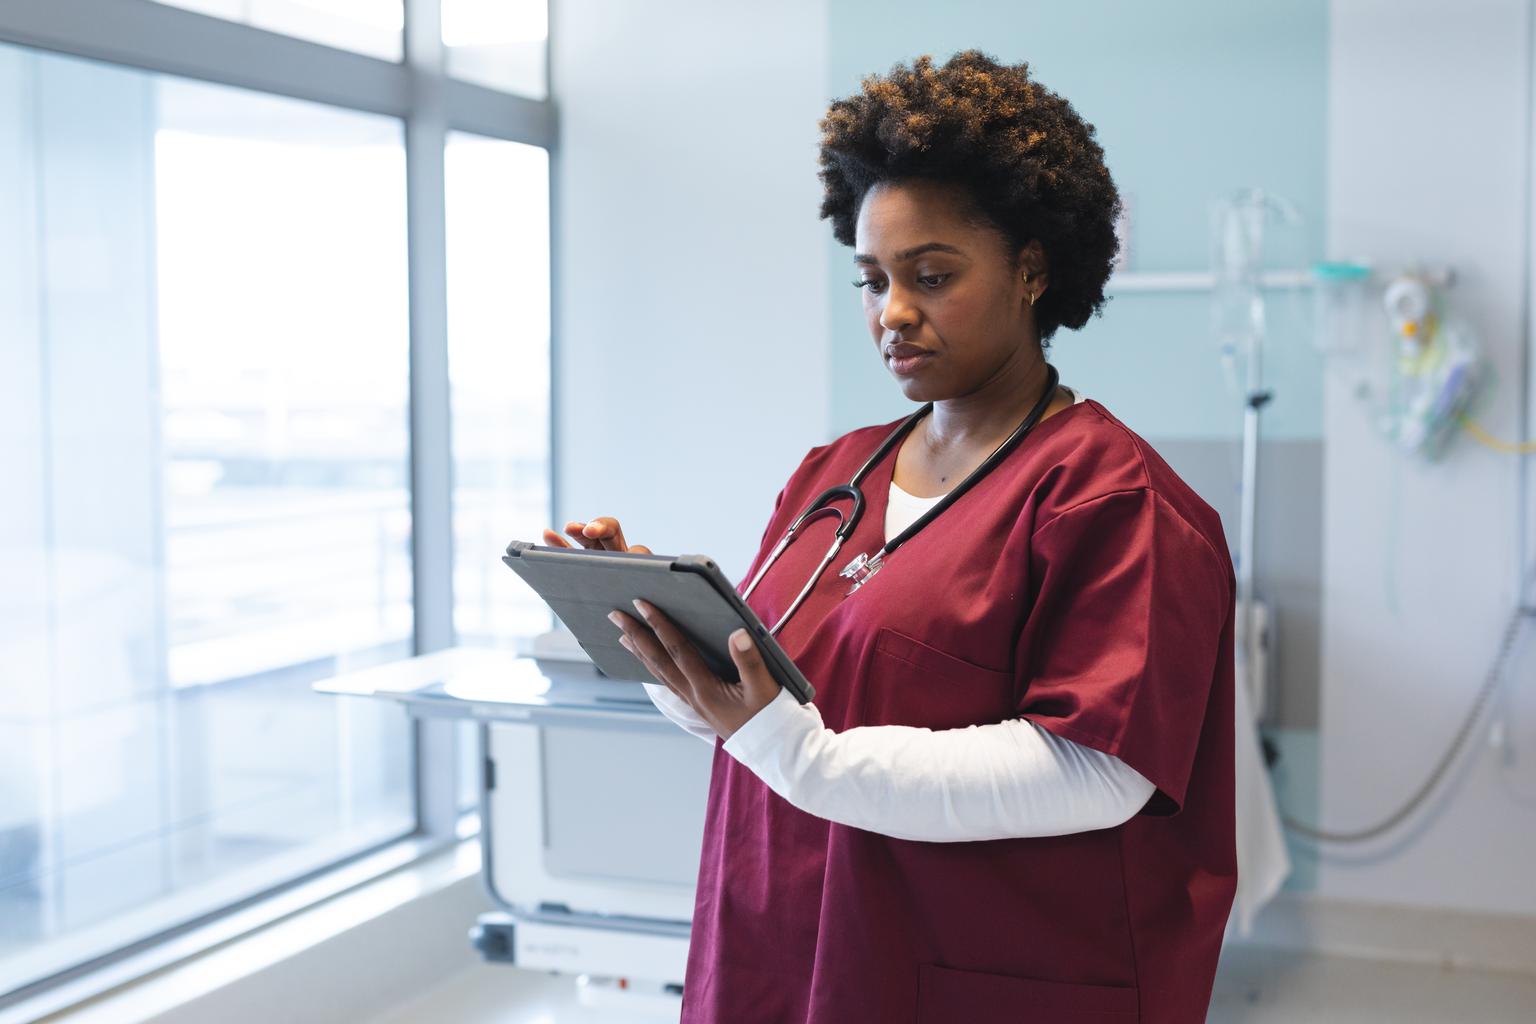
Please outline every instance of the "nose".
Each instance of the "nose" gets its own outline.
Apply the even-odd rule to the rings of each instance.
[[[888,286],[884,297],[884,302],[879,317],[879,322],[884,329],[898,334],[908,330],[915,325],[918,319],[918,312],[906,290],[898,287],[893,283]]]

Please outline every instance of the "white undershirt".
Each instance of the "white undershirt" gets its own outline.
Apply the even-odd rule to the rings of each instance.
[[[1025,718],[944,731],[904,726],[862,726],[837,733],[825,727],[814,703],[802,706],[788,691],[784,690],[726,741],[723,749],[792,805],[818,817],[898,838],[931,841],[966,841],[1060,835],[1116,826],[1138,813],[1156,789],[1152,783],[1114,756],[1051,734]],[[716,734],[688,705],[661,684],[644,683],[647,693],[666,717],[712,745]],[[886,537],[894,536],[941,498],[912,496],[892,482],[885,523]]]

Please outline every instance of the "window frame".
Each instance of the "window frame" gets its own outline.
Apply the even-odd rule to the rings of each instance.
[[[414,654],[427,654],[453,645],[453,473],[448,363],[444,153],[448,132],[457,131],[539,146],[550,153],[551,180],[557,156],[556,112],[552,100],[529,99],[449,76],[441,32],[441,0],[404,0],[403,59],[393,62],[146,0],[50,0],[46,3],[0,5],[0,42],[141,70],[394,117],[402,121],[405,139],[409,310],[409,456],[412,523]],[[260,921],[251,906],[277,894],[315,888],[316,876],[329,870],[357,885],[356,873],[375,875],[440,851],[474,834],[474,821],[461,813],[457,797],[459,734],[453,721],[413,721],[415,830],[402,840],[358,853],[308,876],[287,880],[250,899],[211,912],[8,993],[0,993],[0,1011],[222,917]],[[549,413],[551,504],[554,499],[555,403],[552,350]],[[550,92],[550,47],[546,42],[545,87]],[[551,181],[550,247],[553,254],[554,189]]]

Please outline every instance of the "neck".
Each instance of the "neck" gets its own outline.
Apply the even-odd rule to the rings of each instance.
[[[1021,346],[1019,351],[988,381],[978,389],[960,397],[936,401],[932,413],[924,419],[925,439],[930,448],[936,451],[970,447],[993,442],[1009,434],[1040,399],[1048,378],[1048,369],[1045,359],[1037,348]]]

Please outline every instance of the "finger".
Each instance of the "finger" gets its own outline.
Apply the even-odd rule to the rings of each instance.
[[[629,552],[649,555],[653,553],[648,547],[641,545],[633,545],[628,548]]]
[[[768,668],[757,645],[745,628],[732,632],[728,645],[732,659],[736,666],[748,703],[760,698],[765,703],[776,697],[780,686]]]
[[[648,602],[637,599],[635,604],[645,622],[663,647],[671,661],[680,671],[696,694],[708,693],[711,687],[717,687],[723,682],[706,664],[695,646],[670,618]]]
[[[701,709],[694,702],[691,689],[685,686],[681,686],[668,679],[660,680],[672,694],[697,713],[701,713]]]
[[[671,659],[663,645],[647,629],[622,636],[621,642],[646,668],[657,680],[695,709],[699,710],[694,689],[689,683],[685,675]]]
[[[548,546],[569,548],[574,547],[566,539],[552,529],[547,528],[543,530],[543,538]]]
[[[670,680],[664,678],[659,681],[675,696],[687,706],[697,712],[701,711],[695,705],[692,699],[691,690],[685,687],[681,687]],[[632,645],[627,638],[621,638],[621,642],[633,653],[635,653]]]
[[[581,547],[591,550],[602,548],[600,543],[589,539],[584,535],[584,528],[587,524],[574,521],[566,523],[565,530],[566,534],[576,540]]]
[[[616,610],[608,616],[622,631],[621,644],[641,661],[656,679],[692,703],[689,695],[690,689],[685,676],[668,654],[665,647],[645,624],[624,612]]]
[[[627,551],[621,526],[615,517],[597,517],[586,524],[583,532],[586,537],[596,540],[604,550]]]

